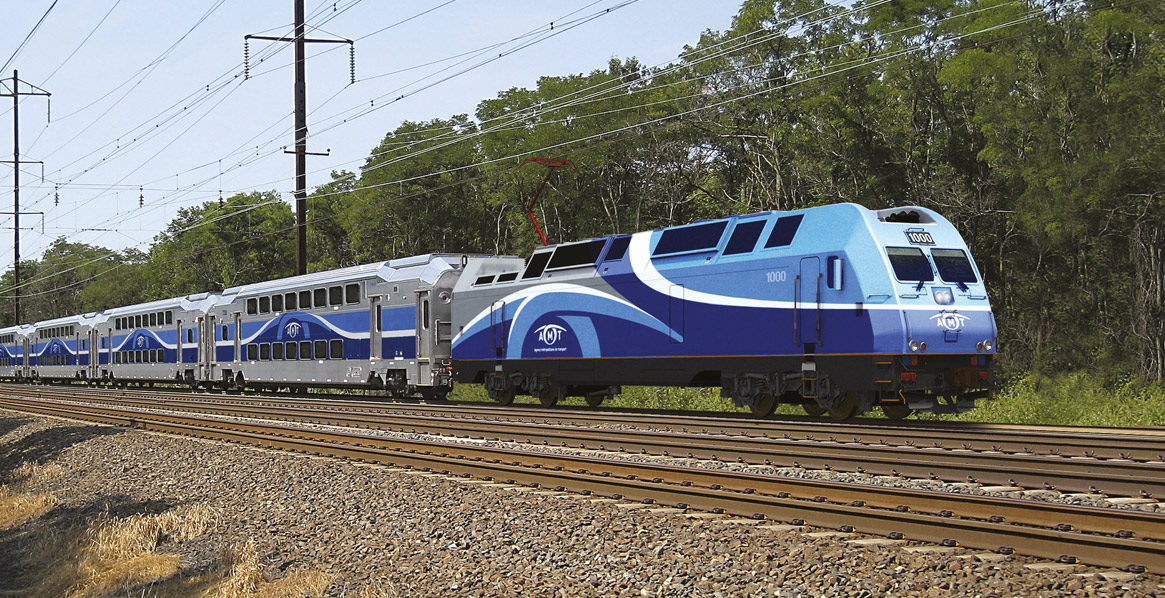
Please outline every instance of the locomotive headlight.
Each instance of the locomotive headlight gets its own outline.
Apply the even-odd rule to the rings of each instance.
[[[920,345],[919,341],[915,340],[911,340],[908,345],[911,352],[918,352],[920,349]]]
[[[982,346],[984,351],[991,352],[994,348],[994,344],[992,340],[989,339],[982,342]]]
[[[953,293],[949,287],[934,287],[932,290],[933,297],[936,303],[940,305],[949,305],[953,303],[954,299]]]

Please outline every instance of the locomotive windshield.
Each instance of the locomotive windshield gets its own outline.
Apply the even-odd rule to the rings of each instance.
[[[935,280],[929,261],[919,248],[906,248],[886,247],[887,253],[896,276],[901,281],[928,282]]]
[[[964,283],[974,283],[978,282],[971,264],[964,251],[955,249],[932,249],[931,254],[941,277],[945,282]]]

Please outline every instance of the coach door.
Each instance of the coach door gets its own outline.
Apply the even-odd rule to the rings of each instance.
[[[31,372],[30,365],[31,357],[30,342],[28,338],[24,338],[22,341],[22,346],[23,350],[21,358],[21,366],[18,370],[21,371],[23,377],[29,377]]]
[[[215,342],[217,329],[215,316],[209,314],[199,323],[198,330],[198,335],[200,347],[199,354],[200,373],[202,381],[214,381],[215,354]]]
[[[91,328],[88,332],[88,378],[93,379],[98,378],[99,357],[100,353],[99,348],[99,340],[100,336],[99,331],[95,328]]]
[[[428,361],[430,357],[432,350],[433,335],[431,331],[431,319],[430,292],[427,290],[420,290],[415,292],[417,293],[417,320],[416,324],[417,352],[418,361]]]
[[[800,271],[795,284],[795,302],[794,317],[795,335],[797,343],[803,345],[820,343],[820,324],[819,309],[821,280],[820,259],[815,257],[801,259]]]
[[[381,300],[381,296],[369,296],[370,314],[369,332],[370,340],[370,357],[375,360],[381,358],[382,346],[381,336],[383,324],[383,318],[380,304]]]

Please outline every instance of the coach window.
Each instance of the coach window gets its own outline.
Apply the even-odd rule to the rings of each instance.
[[[223,325],[221,328],[221,340],[229,340],[229,331],[227,325]]]
[[[299,345],[299,354],[301,360],[312,360],[312,345],[311,341],[301,341]]]
[[[283,295],[274,295],[270,297],[272,311],[277,313],[284,311],[283,300]]]
[[[305,290],[299,292],[299,309],[304,310],[310,309],[312,307],[311,300],[311,291]]]
[[[259,345],[259,354],[260,360],[269,361],[271,358],[271,345],[268,343],[263,343]]]
[[[285,296],[285,306],[288,311],[295,311],[298,309],[297,305],[297,297],[296,293],[287,293]]]
[[[324,340],[318,340],[314,342],[314,357],[320,360],[327,359],[328,343]]]
[[[271,344],[271,358],[274,360],[283,360],[284,356],[284,347],[283,343],[277,343],[279,342]]]
[[[172,311],[169,311],[165,312],[165,321],[166,325],[172,325],[173,323],[173,313]]]
[[[298,360],[298,346],[296,342],[286,342],[286,360]]]
[[[422,302],[423,310],[423,315],[422,324],[423,328],[427,330],[429,328],[430,314],[430,307],[429,302],[427,299]]]
[[[383,329],[383,307],[377,306],[376,315],[375,327],[377,332],[381,332]]]
[[[629,245],[631,238],[630,236],[624,236],[614,239],[603,261],[612,261],[621,260],[624,256]]]
[[[248,315],[256,315],[258,312],[258,304],[256,298],[251,298],[246,300],[246,311]]]
[[[134,328],[141,328],[142,326],[142,317],[139,313],[139,315],[134,316]]]
[[[270,299],[267,295],[259,298],[259,312],[263,314],[269,313],[271,311],[270,307]]]
[[[193,336],[194,328],[189,328],[191,329],[187,329],[187,333],[186,335],[187,339],[186,343],[193,343]]]
[[[155,313],[150,313],[149,316],[149,326],[153,327],[157,325],[157,314]]]
[[[246,346],[246,350],[247,360],[252,361],[257,360],[258,356],[258,346],[253,343],[248,343]]]
[[[343,339],[335,339],[330,342],[330,352],[329,357],[332,359],[344,359],[343,343]]]
[[[349,304],[360,303],[360,288],[359,284],[354,283],[346,285],[345,290],[345,301]]]
[[[329,288],[329,304],[333,306],[343,305],[343,288],[337,285]]]
[[[324,288],[319,288],[314,290],[314,298],[313,307],[318,308],[327,306],[327,290]]]

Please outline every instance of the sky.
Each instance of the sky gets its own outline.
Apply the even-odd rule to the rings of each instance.
[[[52,96],[20,96],[19,111],[20,160],[44,162],[21,164],[21,212],[43,212],[21,216],[21,259],[36,259],[57,238],[116,249],[134,247],[144,251],[181,209],[242,192],[277,191],[291,204],[294,187],[294,156],[282,151],[293,147],[293,44],[255,40],[248,42],[249,77],[244,76],[244,35],[292,36],[293,0],[104,0],[7,0],[0,25],[0,93],[10,94],[14,69],[19,74],[19,92],[46,91]],[[356,81],[353,85],[348,44],[307,44],[308,152],[328,152],[327,156],[308,156],[308,189],[331,180],[331,171],[358,171],[372,149],[403,121],[421,121],[473,113],[478,103],[510,88],[533,88],[539,78],[603,70],[611,58],[636,58],[647,67],[671,63],[706,30],[726,31],[739,8],[740,0],[413,0],[304,0],[309,39],[354,39]],[[13,161],[13,98],[0,96],[0,160]],[[0,271],[11,268],[13,256],[11,215],[0,215]],[[12,164],[0,164],[0,211],[12,212],[14,173]]]

